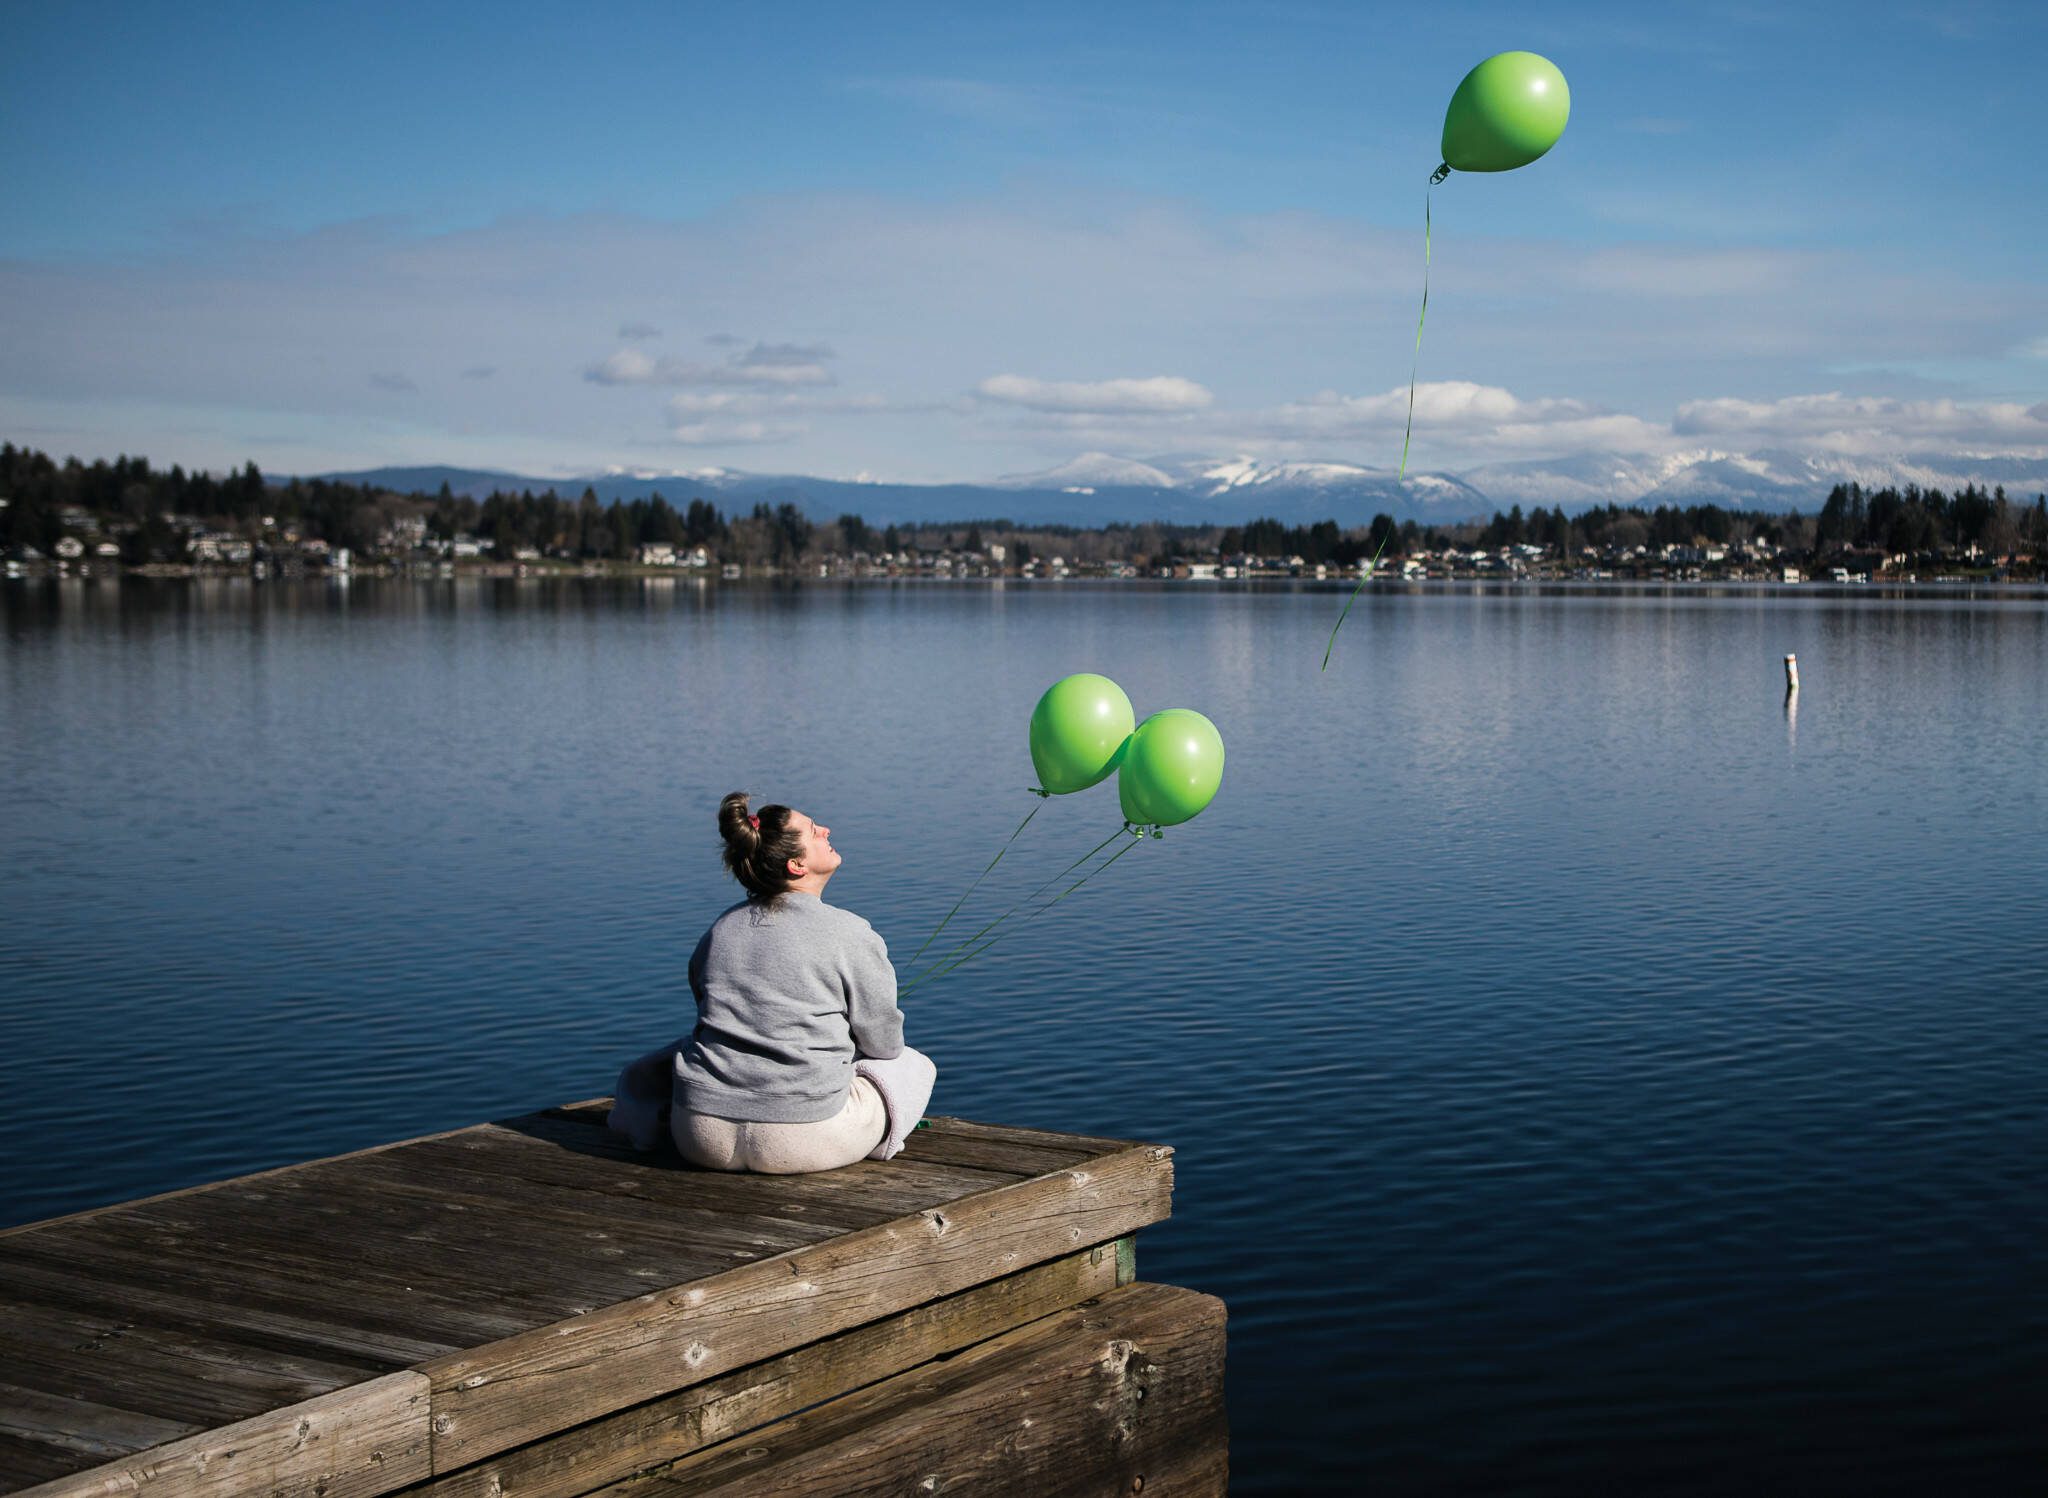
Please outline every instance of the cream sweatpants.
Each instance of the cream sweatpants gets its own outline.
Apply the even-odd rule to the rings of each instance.
[[[783,1174],[835,1169],[865,1158],[885,1138],[889,1120],[881,1095],[867,1077],[855,1075],[846,1104],[835,1117],[811,1123],[746,1122],[675,1110],[671,1117],[671,1131],[678,1150],[691,1163],[717,1170]]]

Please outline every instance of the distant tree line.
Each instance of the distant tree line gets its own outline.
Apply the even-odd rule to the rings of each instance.
[[[1986,555],[2003,556],[2025,548],[2038,556],[2048,547],[2048,497],[2037,495],[2032,506],[2012,503],[2001,485],[1988,492],[1972,484],[1950,497],[1938,489],[1923,490],[1916,485],[1865,491],[1860,484],[1836,485],[1816,517],[1816,549],[1873,548],[1892,554],[1914,555],[1964,552],[1974,547]]]
[[[529,545],[571,558],[631,558],[643,542],[720,546],[733,544],[733,526],[714,505],[694,499],[680,512],[661,497],[602,505],[589,488],[576,500],[548,493],[493,494],[483,501],[453,495],[444,483],[438,495],[401,494],[371,486],[312,479],[269,482],[253,462],[222,477],[172,466],[157,471],[143,457],[61,462],[10,442],[0,447],[0,548],[32,546],[46,553],[72,528],[64,518],[69,509],[91,515],[101,528],[141,537],[131,561],[178,561],[185,543],[166,517],[176,516],[256,540],[268,528],[367,552],[400,520],[424,518],[429,534],[446,541],[467,533],[511,550]],[[802,552],[810,543],[811,525],[794,505],[758,506],[744,523],[766,551],[780,557]]]
[[[144,457],[61,462],[10,442],[0,446],[0,551],[30,546],[46,554],[74,527],[66,512],[89,515],[99,530],[120,537],[123,559],[132,564],[182,560],[187,542],[169,516],[255,539],[279,530],[369,554],[404,521],[421,525],[433,544],[471,535],[505,559],[527,552],[564,559],[632,561],[646,543],[705,549],[718,560],[784,566],[808,557],[946,550],[982,553],[992,540],[1006,544],[1008,566],[1059,555],[1071,561],[1156,564],[1178,557],[1251,554],[1347,568],[1368,557],[1535,544],[1566,556],[1579,550],[1757,542],[1815,556],[1855,549],[1910,555],[2048,553],[2048,498],[2026,504],[1971,484],[1951,496],[1938,489],[1834,486],[1816,515],[1755,513],[1718,506],[1602,506],[1568,517],[1562,508],[1511,509],[1468,523],[1425,526],[1379,514],[1365,528],[1341,529],[1333,519],[1295,526],[1267,516],[1237,526],[1112,523],[1099,528],[1026,524],[1004,517],[948,524],[870,526],[858,513],[814,523],[795,502],[763,503],[729,514],[700,497],[677,506],[661,495],[602,503],[591,487],[572,498],[548,491],[494,492],[481,501],[449,491],[426,496],[318,479],[267,480],[253,462],[224,475],[152,468]]]

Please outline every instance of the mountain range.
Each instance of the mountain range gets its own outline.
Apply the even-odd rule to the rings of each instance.
[[[1299,525],[1332,518],[1345,527],[1365,525],[1379,512],[1428,524],[1483,518],[1514,505],[1579,511],[1608,504],[1644,506],[1713,504],[1765,512],[1814,511],[1835,483],[1945,489],[2003,486],[2018,500],[2048,488],[2048,460],[1953,453],[1902,454],[1883,458],[1848,458],[1776,450],[1736,453],[1704,448],[1659,458],[1609,453],[1487,465],[1458,474],[1417,471],[1399,479],[1392,471],[1344,463],[1171,456],[1137,459],[1090,452],[1052,469],[976,483],[914,485],[710,469],[676,473],[616,472],[585,477],[547,478],[452,467],[398,467],[319,475],[332,480],[432,495],[445,483],[454,494],[482,499],[495,490],[580,494],[587,486],[605,503],[660,494],[676,505],[703,498],[727,511],[792,502],[817,520],[855,512],[871,524],[985,521],[1090,526],[1114,523],[1236,524],[1262,515]]]

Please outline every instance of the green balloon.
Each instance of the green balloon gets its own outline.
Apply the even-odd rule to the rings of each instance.
[[[1558,141],[1566,126],[1570,108],[1569,89],[1559,68],[1538,54],[1511,50],[1486,59],[1467,74],[1450,100],[1441,137],[1442,161],[1454,170],[1468,172],[1498,172],[1519,168],[1541,157]]]
[[[1170,826],[1190,820],[1209,804],[1220,786],[1225,756],[1220,734],[1208,718],[1190,709],[1166,709],[1147,718],[1132,735],[1119,772],[1120,803],[1125,819],[1135,826]]]
[[[1031,758],[1042,789],[1055,794],[1072,793],[1096,785],[1116,770],[1136,720],[1129,698],[1113,681],[1093,673],[1077,673],[1057,681],[1039,700],[1030,719],[1029,738]]]

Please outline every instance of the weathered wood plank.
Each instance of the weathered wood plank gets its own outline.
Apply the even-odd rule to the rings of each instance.
[[[648,1290],[649,1282],[619,1256],[596,1251],[545,1213],[525,1214],[502,1207],[474,1208],[447,1192],[393,1193],[377,1185],[310,1172],[300,1179],[272,1181],[247,1198],[217,1192],[200,1202],[145,1209],[123,1220],[170,1228],[238,1251],[260,1250],[266,1258],[322,1265],[359,1287],[432,1288],[457,1305],[490,1304],[528,1317],[534,1326]],[[774,1219],[677,1212],[667,1236],[646,1238],[641,1248],[662,1262],[657,1283],[676,1283],[750,1259],[764,1258],[829,1234],[829,1226]],[[594,1221],[585,1231],[607,1231]]]
[[[356,1363],[343,1364],[142,1325],[138,1322],[83,1315],[76,1311],[0,1300],[0,1382],[211,1427],[323,1394],[376,1375],[377,1371]]]
[[[456,1306],[485,1302],[524,1316],[551,1320],[635,1290],[615,1264],[574,1254],[567,1243],[551,1243],[546,1228],[526,1229],[506,1213],[482,1216],[463,1204],[430,1195],[397,1197],[316,1177],[270,1183],[247,1197],[216,1193],[198,1201],[141,1209],[121,1223],[172,1231],[187,1238],[278,1261],[312,1265],[366,1290],[380,1284],[432,1288]],[[775,1234],[749,1245],[763,1257],[802,1241],[793,1235]]]
[[[70,1307],[54,1307],[36,1299],[21,1298],[0,1287],[0,1327],[9,1351],[28,1357],[72,1353],[93,1358],[110,1367],[164,1365],[212,1376],[211,1365],[327,1385],[314,1393],[384,1371],[373,1359],[293,1349],[274,1349],[214,1328],[202,1333],[160,1325],[132,1313],[109,1314]]]
[[[312,1304],[334,1309],[349,1307],[385,1326],[416,1325],[454,1331],[457,1345],[472,1345],[575,1312],[573,1298],[540,1305],[504,1302],[490,1295],[488,1285],[450,1281],[427,1271],[413,1278],[364,1256],[343,1264],[336,1257],[263,1235],[152,1220],[138,1215],[55,1230],[52,1235],[0,1244],[0,1255],[37,1255],[51,1261],[150,1269],[165,1284],[211,1283],[225,1294],[241,1294],[244,1288],[268,1284]]]
[[[681,1283],[844,1230],[831,1221],[720,1214],[647,1202],[643,1198],[528,1185],[523,1200],[516,1195],[522,1184],[511,1176],[442,1168],[428,1182],[414,1173],[364,1177],[350,1184],[394,1197],[416,1197],[482,1212],[496,1212],[515,1202],[521,1224],[556,1251],[596,1261],[613,1261],[632,1282],[613,1298],[642,1293],[656,1286]]]
[[[429,1466],[429,1381],[410,1371],[386,1376],[251,1419],[186,1436],[26,1490],[18,1498],[122,1498],[139,1493],[151,1498],[218,1498],[224,1494],[263,1494],[270,1498],[368,1498],[425,1476]]]
[[[347,1177],[395,1194],[421,1194],[493,1208],[515,1205],[520,1212],[538,1214],[573,1230],[615,1230],[623,1240],[642,1235],[673,1244],[693,1222],[722,1223],[760,1219],[786,1228],[801,1225],[819,1233],[869,1225],[902,1212],[826,1194],[757,1192],[738,1195],[693,1189],[689,1181],[662,1181],[660,1175],[685,1176],[680,1168],[648,1178],[622,1177],[615,1172],[579,1180],[573,1168],[561,1170],[561,1179],[519,1170],[516,1159],[492,1166],[467,1157],[435,1162],[431,1173],[421,1172],[414,1163],[383,1158],[347,1166]]]
[[[74,1223],[45,1236],[15,1238],[0,1243],[0,1277],[11,1274],[13,1264],[26,1263],[172,1293],[195,1301],[250,1306],[287,1314],[309,1313],[378,1333],[407,1335],[454,1349],[479,1345],[527,1329],[530,1319],[452,1307],[423,1291],[409,1295],[402,1304],[374,1303],[344,1285],[337,1285],[331,1272],[311,1271],[295,1265],[179,1254],[164,1247],[113,1242],[91,1231],[72,1237],[81,1225]]]
[[[1149,1141],[1103,1137],[1019,1126],[986,1124],[946,1115],[929,1115],[920,1133],[935,1132],[973,1138],[1032,1145],[1044,1148],[1071,1149],[1095,1154],[1114,1153]],[[607,1096],[539,1110],[528,1118],[557,1119],[602,1128],[615,1099]],[[509,1125],[520,1120],[500,1121]]]
[[[636,1298],[563,1323],[421,1365],[434,1386],[434,1471],[446,1472],[532,1439],[535,1433],[606,1415],[653,1392],[666,1392],[1081,1248],[1114,1240],[1170,1213],[1171,1149],[1152,1146],[1088,1160],[1082,1167],[993,1189],[926,1211],[912,1223],[880,1224],[689,1285]]]
[[[835,1203],[834,1220],[865,1212],[875,1221],[922,1209],[1032,1173],[992,1171],[895,1159],[887,1163],[864,1161],[837,1170],[801,1176],[770,1177],[704,1170],[682,1164],[675,1156],[586,1156],[572,1141],[589,1133],[588,1125],[560,1125],[574,1134],[560,1148],[538,1137],[492,1127],[433,1144],[416,1160],[408,1155],[376,1167],[388,1171],[458,1160],[467,1168],[511,1175],[523,1183],[539,1182],[573,1191],[599,1191],[722,1213],[772,1213],[818,1215]]]
[[[105,1460],[123,1419],[166,1423],[128,1430],[129,1454],[94,1472],[58,1478],[52,1492],[179,1494],[226,1470],[281,1492],[371,1493],[501,1451],[532,1436],[689,1388],[689,1421],[711,1440],[764,1398],[744,1379],[711,1386],[738,1366],[791,1355],[790,1348],[862,1326],[877,1349],[917,1322],[914,1310],[1091,1244],[1103,1244],[1165,1214],[1172,1184],[1169,1149],[1088,1154],[1090,1140],[1028,1131],[928,1128],[898,1160],[790,1179],[707,1172],[628,1150],[601,1126],[606,1098],[0,1231],[0,1384],[13,1383],[16,1429],[0,1429],[0,1453],[20,1458],[18,1482],[47,1478],[54,1462]],[[426,1379],[414,1430],[382,1407],[279,1430],[284,1417],[383,1387],[408,1362]],[[399,1478],[382,1449],[353,1477],[345,1448],[359,1430],[399,1432],[423,1465]],[[1089,1254],[1090,1272],[1117,1276],[1117,1251]],[[63,1428],[34,1412],[70,1411]]]
[[[1128,1147],[1119,1141],[1108,1151],[1096,1150],[1083,1143],[1061,1141],[1060,1136],[998,1138],[934,1128],[915,1130],[894,1163],[917,1158],[920,1149],[937,1163],[960,1164],[1021,1175],[1037,1174],[1087,1156]],[[493,1129],[561,1147],[575,1153],[637,1165],[653,1160],[681,1164],[667,1145],[654,1156],[637,1152],[590,1117],[562,1118],[540,1114],[491,1125]],[[1005,1147],[1015,1150],[1006,1157]]]
[[[155,1203],[215,1190],[227,1185],[238,1185],[305,1168],[306,1162],[296,1162],[264,1170],[175,1189],[142,1198],[135,1198],[86,1209],[56,1217],[0,1228],[0,1240],[19,1234],[92,1219],[103,1213],[148,1203]],[[457,1129],[369,1146],[364,1149],[324,1158],[330,1160],[345,1160],[394,1149],[428,1140],[448,1137],[482,1125],[472,1124]]]
[[[821,1495],[973,1491],[1030,1494],[1037,1498],[1079,1493],[1223,1493],[1225,1311],[1220,1301],[1176,1287],[1136,1284],[980,1344],[947,1361],[920,1367],[600,1492],[607,1498],[701,1498],[778,1493]]]
[[[635,1165],[645,1163],[651,1156],[635,1149],[623,1139],[597,1123],[586,1120],[555,1118],[543,1112],[494,1122],[488,1126],[493,1130],[572,1150],[577,1153]]]
[[[602,1124],[615,1102],[613,1094],[570,1103],[557,1105],[536,1112],[545,1116],[557,1116],[589,1120]]]
[[[883,1203],[871,1204],[849,1198],[844,1189],[814,1191],[805,1177],[783,1192],[757,1185],[735,1189],[724,1185],[715,1173],[682,1168],[599,1164],[507,1135],[494,1138],[484,1133],[422,1159],[393,1155],[343,1166],[335,1179],[372,1183],[386,1192],[439,1193],[444,1186],[490,1205],[480,1210],[523,1213],[539,1209],[562,1221],[644,1226],[671,1240],[694,1225],[705,1229],[703,1241],[739,1243],[733,1225],[760,1221],[770,1230],[812,1234],[901,1214]]]
[[[168,1441],[206,1427],[202,1422],[170,1420],[127,1408],[0,1382],[0,1433],[37,1442],[77,1454],[80,1467]]]
[[[83,1459],[76,1453],[33,1440],[0,1433],[0,1492],[12,1492],[20,1488],[65,1475],[77,1470]]]
[[[650,1289],[650,1280],[612,1254],[579,1251],[579,1245],[557,1236],[547,1222],[527,1223],[513,1210],[480,1213],[434,1192],[402,1196],[336,1180],[316,1167],[298,1177],[272,1177],[246,1193],[225,1190],[98,1218],[89,1231],[104,1241],[147,1245],[173,1255],[198,1253],[219,1261],[301,1270],[345,1283],[365,1295],[408,1303],[421,1292],[433,1293],[453,1307],[514,1313],[525,1326],[539,1325]],[[671,1262],[651,1283],[671,1284],[745,1260],[770,1256],[830,1231],[806,1223],[780,1228],[762,1221],[704,1218],[700,1235],[721,1238],[730,1251],[696,1256],[684,1231],[646,1248]]]
[[[1151,1142],[1077,1134],[1011,1125],[993,1125],[950,1116],[935,1115],[927,1119],[930,1129],[920,1131],[970,1138],[1032,1145],[1043,1148],[1076,1149],[1094,1153],[1110,1153]]]
[[[897,1159],[913,1163],[936,1163],[1000,1171],[1022,1176],[1033,1176],[1068,1168],[1092,1157],[1093,1151],[1045,1147],[1006,1141],[978,1139],[929,1130],[913,1132]]]
[[[326,1318],[295,1302],[282,1310],[240,1298],[210,1299],[190,1288],[166,1289],[160,1273],[135,1283],[101,1266],[53,1265],[0,1256],[0,1293],[89,1316],[145,1320],[158,1327],[197,1335],[228,1335],[256,1346],[292,1354],[360,1361],[373,1373],[393,1372],[468,1344],[358,1326],[347,1319]]]
[[[1115,1254],[1098,1247],[1076,1253],[630,1408],[404,1490],[393,1498],[569,1498],[711,1445],[1096,1296],[1114,1288]]]

